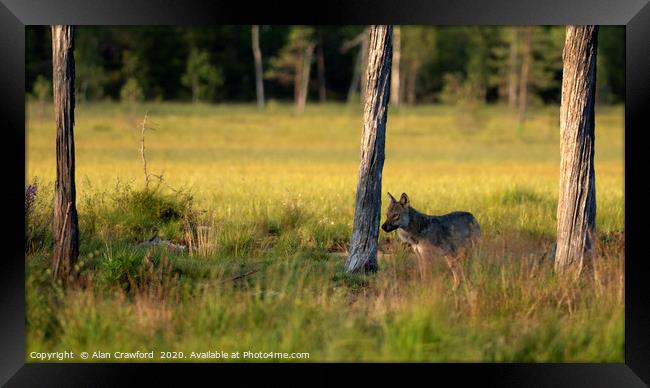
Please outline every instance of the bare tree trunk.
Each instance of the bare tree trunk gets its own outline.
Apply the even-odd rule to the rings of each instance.
[[[294,71],[294,107],[297,112],[300,98],[300,89],[302,82],[302,64],[303,52],[301,49],[297,49],[295,54]]]
[[[400,74],[400,81],[399,100],[402,105],[406,102],[406,86],[408,79],[408,69],[405,67],[401,69]]]
[[[193,103],[198,103],[199,101],[199,86],[198,82],[195,82],[192,87],[193,98],[192,99]],[[132,106],[135,102],[135,98],[131,96],[130,100],[130,102]]]
[[[80,89],[80,93],[81,95],[79,99],[81,104],[85,104],[87,101],[87,91],[88,83],[87,81],[83,81]]]
[[[407,103],[410,105],[414,105],[416,101],[416,83],[419,70],[419,65],[415,59],[409,64],[409,70],[407,75],[406,82]]]
[[[363,43],[365,39],[366,33],[366,28],[365,30],[358,35],[353,39],[344,42],[341,47],[341,52],[344,53],[354,47],[360,45],[362,46],[357,55],[355,61],[353,68],[353,74],[348,91],[347,96],[347,101],[349,104],[359,88],[361,70],[363,61]]]
[[[394,26],[393,31],[393,53],[391,75],[391,101],[390,101],[393,106],[398,107],[400,103],[400,68],[401,46],[401,31],[400,26]]]
[[[594,157],[594,133],[597,44],[598,26],[567,26],[563,55],[563,76],[560,121],[561,145],[560,186],[557,214],[557,239],[555,263],[555,272],[563,274],[569,274],[578,277],[592,252],[596,217],[596,203]]]
[[[517,69],[518,37],[518,27],[511,27],[511,33],[512,33],[509,52],[509,59],[508,64],[509,68],[508,91],[508,104],[509,108],[514,110],[516,106],[517,102],[517,86],[518,74]]]
[[[263,75],[262,58],[259,43],[259,25],[252,25],[252,46],[255,64],[256,83],[257,103],[259,109],[264,109],[264,98]]]
[[[305,49],[303,57],[303,62],[301,71],[302,73],[300,79],[301,80],[299,92],[299,96],[296,107],[296,113],[301,114],[304,110],[308,93],[308,88],[310,76],[310,71],[314,48],[315,44],[311,41]]]
[[[360,92],[362,105],[363,103],[363,98],[366,94],[365,88],[366,88],[365,83],[361,82],[361,73],[365,74],[368,60],[368,55],[369,29],[365,28],[364,30],[355,41],[358,39],[360,47],[360,50],[355,61],[355,66],[353,76],[347,96],[347,100],[349,103],[356,94],[359,89]]]
[[[527,100],[528,82],[530,66],[532,58],[531,52],[532,52],[532,27],[525,27],[523,32],[524,40],[523,54],[521,72],[519,83],[519,98],[518,121],[519,128],[523,124],[527,107]]]
[[[322,30],[320,28],[318,31],[318,43],[317,60],[317,64],[319,87],[319,101],[323,104],[326,100],[326,88],[325,65],[324,54],[322,34]]]
[[[381,179],[384,160],[384,153],[387,112],[390,93],[391,64],[392,60],[392,26],[372,26],[369,31],[369,57],[366,75],[366,89],[368,93],[365,99],[364,110],[364,117],[358,185],[357,189],[354,220],[349,255],[346,266],[347,272],[356,272],[362,269],[373,272],[378,269],[377,256],[381,202]]]
[[[362,54],[361,49],[356,58],[354,66],[353,75],[347,96],[347,103],[351,102],[359,87],[360,74],[361,72]]]
[[[57,132],[56,141],[56,182],[54,202],[54,234],[53,276],[61,278],[65,281],[78,257],[78,223],[76,205],[75,172],[74,137],[73,129],[74,125],[74,118],[75,96],[74,91],[75,75],[73,27],[56,25],[51,27],[52,39],[53,67],[53,97]]]

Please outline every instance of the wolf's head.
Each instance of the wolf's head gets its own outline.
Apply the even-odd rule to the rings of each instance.
[[[389,192],[390,203],[387,212],[386,220],[381,227],[384,231],[389,232],[401,227],[404,228],[409,224],[409,210],[410,202],[406,193],[402,193],[400,200],[398,202]]]

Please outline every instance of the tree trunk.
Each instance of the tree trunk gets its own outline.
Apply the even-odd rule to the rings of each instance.
[[[405,67],[403,67],[400,72],[400,84],[399,97],[398,97],[401,104],[404,104],[406,101],[406,87],[408,80],[408,69]]]
[[[356,57],[354,66],[353,75],[348,92],[347,97],[347,102],[349,103],[351,102],[359,87],[360,74],[361,72],[362,54],[361,49]]]
[[[294,106],[296,113],[299,109],[300,102],[300,92],[302,84],[303,64],[303,57],[304,53],[302,49],[298,48],[296,50],[294,66]]]
[[[371,26],[369,34],[369,45],[368,64],[366,74],[366,89],[368,94],[365,99],[363,130],[361,146],[361,156],[352,235],[350,245],[349,255],[346,266],[347,272],[356,272],[362,269],[373,272],[378,269],[377,256],[381,203],[381,181],[383,165],[388,102],[389,103],[392,54],[392,26]]]
[[[80,93],[81,95],[79,99],[81,104],[85,104],[87,101],[87,91],[88,83],[87,81],[83,81],[80,89]]]
[[[322,32],[319,28],[318,35],[318,39],[317,64],[319,87],[319,101],[323,104],[326,100],[326,88],[325,65],[323,43]]]
[[[301,114],[304,110],[308,93],[308,88],[310,76],[310,71],[314,48],[314,42],[309,43],[305,50],[303,58],[304,60],[302,66],[301,72],[302,72],[300,79],[301,80],[299,92],[299,96],[298,101],[296,107],[296,113]]]
[[[525,118],[525,115],[527,107],[527,97],[529,73],[532,57],[531,53],[532,51],[532,27],[525,27],[523,32],[524,40],[523,54],[521,72],[519,83],[519,98],[518,121],[518,126],[521,127]]]
[[[560,186],[557,214],[557,239],[555,263],[555,272],[563,274],[571,274],[577,278],[591,255],[595,230],[596,206],[594,159],[594,119],[598,26],[567,26],[563,57],[563,75],[560,120],[561,145]]]
[[[52,40],[53,66],[53,97],[57,135],[56,136],[56,181],[54,203],[54,215],[53,220],[54,234],[53,276],[61,278],[65,281],[78,257],[78,223],[76,205],[74,139],[73,133],[75,98],[74,90],[75,76],[73,26],[51,26]]]
[[[198,82],[194,82],[192,89],[193,96],[192,99],[193,103],[198,103],[199,101],[199,86]],[[130,93],[130,97],[129,99],[132,106],[135,102],[135,97],[133,93]]]
[[[516,106],[517,102],[517,84],[518,74],[517,70],[518,38],[518,30],[516,26],[510,29],[512,34],[511,37],[510,48],[508,65],[509,67],[508,92],[508,104],[509,108],[514,110]]]
[[[419,70],[420,66],[417,60],[412,60],[410,64],[409,69],[406,80],[406,85],[407,101],[408,105],[414,105],[416,102],[416,83]]]
[[[400,67],[401,45],[401,31],[400,26],[394,26],[393,31],[393,53],[391,75],[391,101],[390,101],[393,106],[398,107],[400,103]]]
[[[259,43],[259,25],[252,25],[252,46],[254,58],[255,66],[256,83],[257,103],[259,109],[264,109],[264,97],[263,76],[262,57],[260,48]]]
[[[360,35],[360,50],[355,61],[355,66],[353,76],[347,96],[347,100],[349,103],[359,90],[361,98],[362,105],[364,103],[363,99],[366,94],[366,84],[361,81],[361,74],[365,74],[367,66],[368,60],[369,28],[366,28]]]

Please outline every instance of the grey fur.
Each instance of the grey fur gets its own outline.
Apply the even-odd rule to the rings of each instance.
[[[410,200],[404,192],[398,202],[389,192],[390,202],[387,214],[387,219],[382,226],[383,231],[390,232],[396,229],[400,240],[410,245],[419,260],[431,260],[437,257],[445,257],[454,277],[454,287],[458,287],[459,275],[455,264],[457,255],[466,248],[473,246],[477,243],[481,234],[479,225],[475,217],[470,212],[458,211],[439,216],[427,215],[418,211],[410,206]]]

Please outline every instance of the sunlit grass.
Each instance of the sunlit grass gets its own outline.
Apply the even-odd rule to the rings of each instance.
[[[161,103],[127,108],[116,103],[77,106],[75,131],[77,195],[82,239],[83,284],[65,291],[42,276],[48,260],[47,208],[55,171],[54,126],[50,107],[27,106],[27,181],[38,176],[41,224],[32,222],[28,233],[36,241],[28,254],[28,350],[143,350],[308,351],[312,361],[623,361],[623,245],[618,235],[624,235],[623,170],[623,107],[598,107],[596,121],[597,230],[606,244],[598,269],[579,289],[557,282],[548,262],[538,263],[554,237],[559,174],[559,112],[555,107],[532,109],[522,129],[517,127],[514,114],[501,106],[480,107],[468,112],[461,107],[435,106],[404,107],[389,113],[382,192],[408,193],[415,208],[434,215],[462,209],[476,214],[485,235],[479,256],[466,268],[470,280],[465,289],[453,294],[445,266],[433,266],[432,277],[423,284],[414,273],[412,257],[392,236],[381,232],[380,271],[376,276],[349,277],[343,274],[344,252],[351,232],[361,133],[361,112],[358,106],[331,104],[309,106],[303,116],[294,116],[291,106],[273,103],[262,113],[252,106]],[[180,202],[169,186],[191,196],[191,216],[179,206],[180,218],[163,222],[138,208],[137,197],[144,186],[138,127],[147,110],[152,129],[145,136],[149,172],[165,176],[158,192]],[[155,230],[163,237],[193,246],[186,253],[150,252],[135,245]],[[235,281],[231,278],[252,271],[256,272]],[[146,206],[162,206],[156,197]]]

